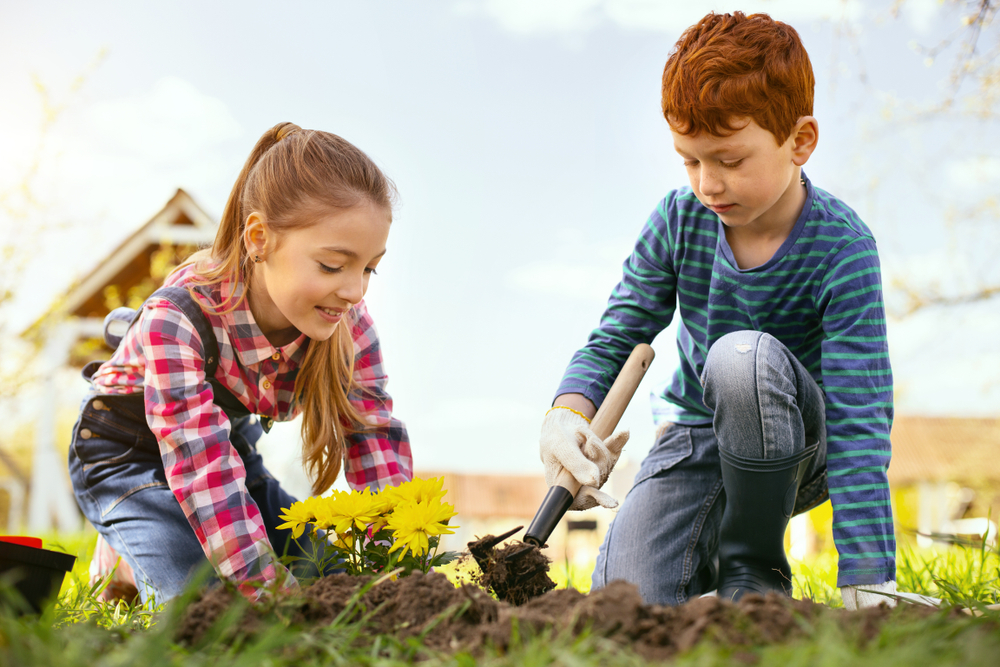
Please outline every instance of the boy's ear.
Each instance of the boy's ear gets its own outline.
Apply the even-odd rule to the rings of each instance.
[[[818,144],[818,122],[816,118],[811,116],[804,116],[799,118],[791,133],[792,147],[792,160],[795,165],[801,167],[806,163]]]
[[[266,252],[268,244],[269,231],[261,215],[256,212],[252,212],[248,217],[244,227],[243,240],[248,255],[251,259],[255,255],[259,255],[263,258],[266,257]]]

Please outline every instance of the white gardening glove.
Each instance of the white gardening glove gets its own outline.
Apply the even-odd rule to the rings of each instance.
[[[888,596],[896,594],[896,581],[889,581],[882,584],[874,585],[849,585],[840,588],[841,593],[845,608],[851,611],[864,608],[876,606],[884,602],[890,607],[896,607],[896,598]]]
[[[565,467],[582,486],[569,510],[583,510],[599,505],[611,509],[618,507],[618,500],[598,490],[605,484],[629,436],[629,431],[620,431],[602,442],[590,428],[589,422],[580,414],[570,409],[554,408],[548,412],[542,425],[540,441],[540,454],[544,467],[547,486],[553,486],[559,473]]]

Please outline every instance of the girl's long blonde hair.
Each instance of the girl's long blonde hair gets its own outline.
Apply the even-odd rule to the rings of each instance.
[[[394,185],[364,152],[335,134],[305,129],[291,123],[280,123],[264,133],[251,152],[228,198],[213,246],[192,255],[185,265],[194,263],[198,278],[191,285],[206,286],[229,280],[245,289],[236,289],[211,312],[222,314],[236,309],[247,296],[254,268],[243,241],[245,224],[252,211],[262,214],[269,228],[277,234],[313,223],[315,212],[327,209],[347,209],[366,202],[385,209],[390,217],[396,194]],[[295,382],[294,401],[302,407],[303,463],[313,482],[313,494],[321,494],[333,484],[340,471],[347,434],[370,428],[348,399],[350,392],[359,390],[353,379],[354,349],[351,327],[340,324],[328,341],[309,340]]]

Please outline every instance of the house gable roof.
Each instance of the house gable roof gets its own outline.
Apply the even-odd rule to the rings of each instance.
[[[148,277],[149,261],[151,254],[164,245],[179,246],[189,245],[202,246],[212,243],[216,232],[216,223],[183,189],[179,189],[158,213],[124,240],[87,274],[76,282],[43,316],[22,334],[29,337],[39,330],[46,321],[65,317],[102,318],[108,313],[103,294],[110,284],[128,288]]]

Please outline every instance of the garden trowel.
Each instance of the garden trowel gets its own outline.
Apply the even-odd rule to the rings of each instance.
[[[603,441],[611,436],[652,361],[655,355],[653,348],[646,344],[639,344],[634,348],[593,419],[589,428]],[[538,547],[542,547],[574,500],[581,487],[580,483],[566,470],[562,469],[557,477],[555,483],[549,490],[542,504],[525,534],[524,542]]]
[[[582,485],[564,468],[548,492],[527,531],[522,545],[497,551],[496,546],[522,529],[518,527],[499,536],[489,535],[468,545],[483,574],[483,584],[494,590],[499,598],[519,605],[526,598],[555,586],[547,577],[548,559],[539,553],[554,529],[573,502]],[[640,344],[634,348],[591,423],[591,430],[602,440],[607,439],[613,432],[654,357],[654,350],[648,344]]]

